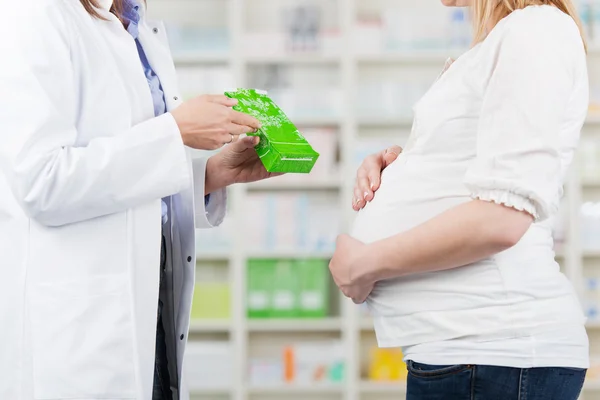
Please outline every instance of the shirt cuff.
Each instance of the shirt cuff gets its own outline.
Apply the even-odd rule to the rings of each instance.
[[[193,159],[194,190],[196,228],[201,229],[213,228],[220,225],[224,219],[226,214],[227,197],[227,193],[226,189],[221,189],[206,196],[204,192],[205,186],[206,165],[207,159]]]
[[[483,189],[473,193],[471,198],[485,201],[492,202],[506,206],[520,211],[524,211],[533,216],[536,221],[540,219],[540,216],[533,201],[526,197],[509,191],[497,190],[483,190]]]

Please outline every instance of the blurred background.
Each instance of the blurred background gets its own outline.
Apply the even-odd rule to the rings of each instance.
[[[371,321],[364,310],[342,299],[329,277],[327,266],[338,233],[347,231],[354,217],[351,207],[353,176],[363,157],[393,144],[403,145],[411,129],[412,106],[443,69],[447,57],[457,57],[469,47],[471,39],[469,10],[444,8],[438,0],[148,0],[149,18],[165,20],[182,90],[187,98],[237,87],[266,88],[322,156],[310,176],[292,175],[259,184],[231,188],[228,220],[218,229],[198,232],[198,270],[186,374],[194,399],[276,400],[283,399],[397,400],[404,398],[406,370],[399,350],[377,349]],[[593,362],[585,387],[584,399],[600,399],[600,0],[578,2],[590,44],[589,60],[592,102],[579,153],[565,190],[565,200],[555,230],[558,261],[579,292],[587,314]]]

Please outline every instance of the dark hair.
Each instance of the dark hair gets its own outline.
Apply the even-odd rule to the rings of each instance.
[[[98,13],[97,8],[99,8],[98,0],[79,0],[87,12],[94,17],[102,19],[102,16]],[[123,11],[124,0],[114,0],[110,11],[114,14],[120,19],[122,19]]]

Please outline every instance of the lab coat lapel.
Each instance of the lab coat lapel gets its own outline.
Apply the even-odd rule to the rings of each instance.
[[[176,71],[170,51],[164,24],[154,21],[145,21],[143,18],[139,25],[139,40],[143,48],[147,58],[154,71],[159,77],[165,95],[165,99],[167,106],[167,110],[172,110],[181,104],[181,97],[177,91],[177,82]]]

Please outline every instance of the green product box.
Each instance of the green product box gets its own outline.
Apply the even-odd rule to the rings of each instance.
[[[271,305],[272,279],[277,261],[273,260],[253,259],[248,261],[247,276],[247,314],[249,318],[268,318],[270,313]]]
[[[270,317],[275,318],[291,318],[299,316],[298,301],[298,279],[296,274],[295,265],[292,260],[275,260],[275,266],[274,275],[270,277],[270,282],[273,287],[271,294],[271,304]]]
[[[238,104],[233,109],[250,115],[258,119],[263,127],[256,133],[248,135],[260,136],[260,141],[256,148],[257,153],[268,172],[279,173],[309,173],[318,159],[319,155],[311,146],[286,115],[268,96],[266,92],[253,89],[238,89],[234,91],[224,92],[227,97],[238,99]]]
[[[328,262],[322,259],[308,259],[304,260],[297,260],[295,264],[297,276],[299,277],[299,289],[298,293],[299,311],[301,317],[314,318],[324,318],[328,313],[329,291],[329,285]]]
[[[195,320],[208,319],[229,319],[231,316],[231,309],[230,298],[231,300],[230,285],[227,283],[212,283],[196,282],[192,304],[191,319]]]

